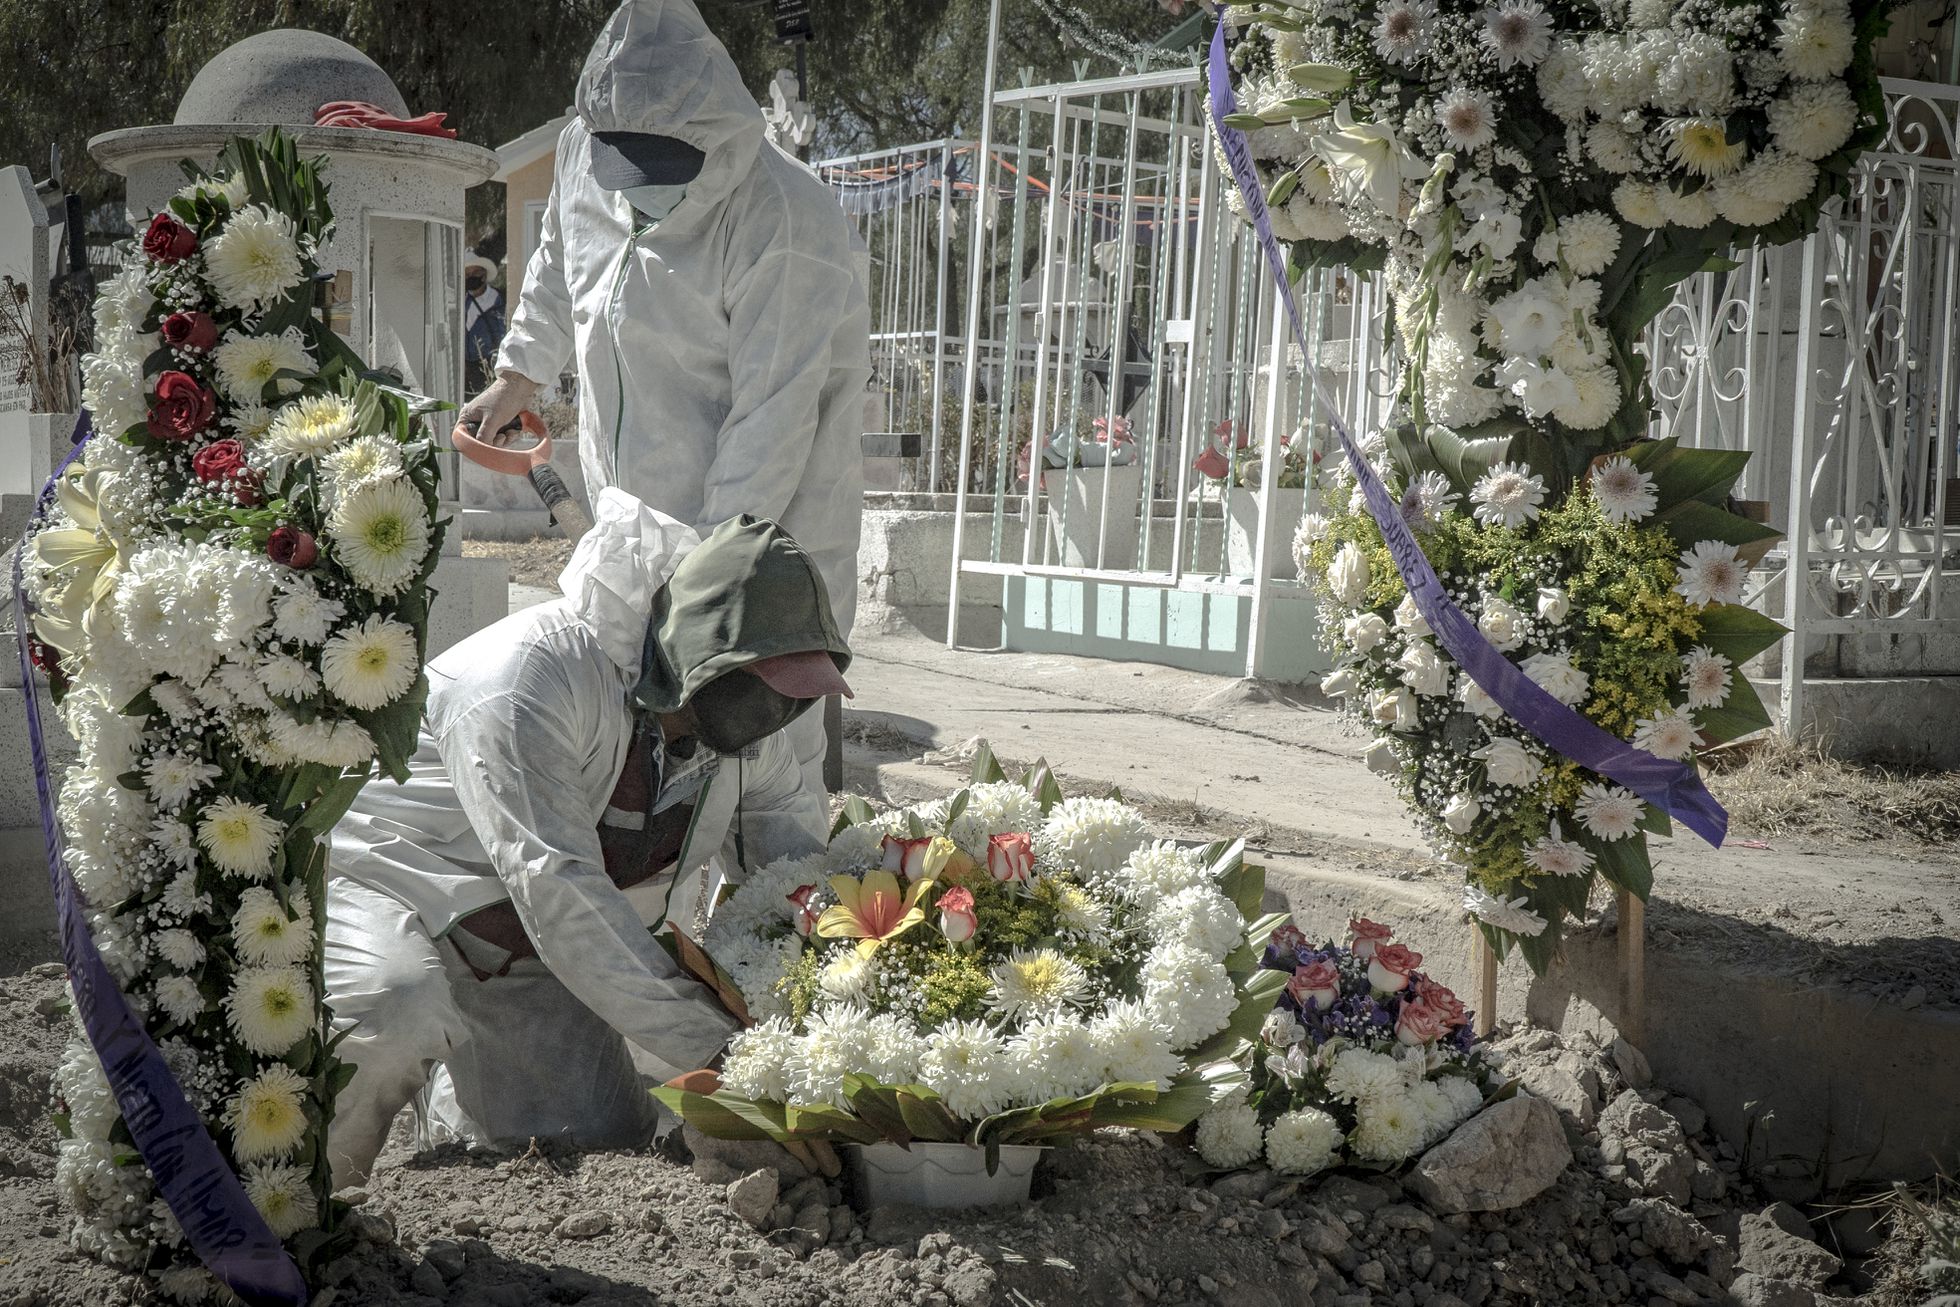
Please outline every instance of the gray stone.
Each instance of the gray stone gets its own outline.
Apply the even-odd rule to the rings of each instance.
[[[696,1158],[691,1167],[693,1175],[703,1183],[712,1186],[724,1188],[742,1178],[743,1173],[717,1158]]]
[[[174,122],[180,124],[313,126],[316,107],[332,101],[351,100],[373,103],[393,115],[407,117],[410,110],[388,74],[355,47],[322,33],[296,29],[274,29],[240,40],[211,58],[198,72],[180,100]]]
[[[1786,1202],[1774,1202],[1764,1209],[1760,1215],[1769,1219],[1782,1230],[1801,1239],[1813,1240],[1812,1225],[1793,1204]]]
[[[1309,1251],[1327,1257],[1334,1257],[1348,1249],[1350,1241],[1349,1231],[1334,1220],[1309,1211],[1299,1222],[1296,1234],[1301,1245]]]
[[[1738,1275],[1728,1290],[1735,1301],[1743,1307],[1817,1307],[1821,1300],[1813,1290],[1804,1285],[1749,1273]]]
[[[1623,1080],[1632,1088],[1644,1088],[1652,1082],[1652,1070],[1645,1055],[1623,1037],[1616,1036],[1608,1050],[1610,1057]]]
[[[429,1261],[425,1260],[416,1265],[410,1276],[410,1285],[416,1292],[439,1300],[447,1296],[447,1282],[440,1270]]]
[[[727,1202],[735,1214],[756,1230],[765,1232],[769,1227],[771,1214],[778,1200],[779,1188],[777,1173],[768,1169],[757,1169],[730,1184],[726,1191]]]
[[[682,1141],[697,1164],[704,1159],[711,1159],[730,1168],[738,1175],[745,1175],[759,1168],[766,1168],[776,1172],[782,1185],[793,1185],[809,1175],[809,1171],[781,1146],[766,1140],[743,1141],[714,1139],[683,1123]]]
[[[1691,1136],[1699,1134],[1707,1125],[1707,1112],[1692,1100],[1679,1096],[1672,1096],[1666,1100],[1663,1106],[1675,1118],[1684,1134]]]
[[[602,1210],[590,1210],[570,1214],[560,1221],[554,1230],[555,1237],[564,1240],[580,1240],[598,1237],[611,1229],[612,1215]]]
[[[1628,1090],[1615,1099],[1599,1116],[1598,1129],[1603,1139],[1621,1141],[1625,1150],[1624,1160],[1628,1177],[1646,1193],[1684,1207],[1692,1200],[1695,1161],[1677,1120],[1661,1108],[1645,1101],[1636,1091]]]
[[[1740,1222],[1740,1247],[1738,1264],[1744,1270],[1766,1277],[1819,1287],[1842,1269],[1841,1259],[1804,1237],[1792,1234],[1768,1214],[1743,1215]]]
[[[1616,1211],[1612,1215],[1616,1223],[1633,1226],[1636,1236],[1658,1254],[1676,1266],[1686,1267],[1699,1264],[1715,1237],[1694,1218],[1669,1204],[1644,1197]]]
[[[1211,1184],[1211,1191],[1222,1199],[1236,1199],[1248,1201],[1261,1201],[1276,1182],[1277,1176],[1264,1168],[1231,1173],[1220,1177]]]
[[[1323,1206],[1340,1211],[1352,1210],[1364,1213],[1372,1213],[1389,1201],[1392,1195],[1384,1185],[1337,1174],[1328,1177],[1319,1187],[1315,1194],[1316,1201]]]
[[[446,1280],[454,1280],[464,1272],[468,1255],[462,1244],[450,1239],[437,1239],[430,1242],[423,1254],[425,1264],[433,1265]]]
[[[1553,1063],[1526,1066],[1517,1070],[1516,1077],[1532,1094],[1547,1101],[1563,1115],[1571,1119],[1582,1129],[1593,1126],[1597,1118],[1598,1106],[1592,1095],[1588,1093],[1580,1079],[1564,1066]]]
[[[1472,1117],[1419,1160],[1405,1183],[1435,1211],[1446,1213],[1511,1210],[1549,1188],[1573,1158],[1556,1110],[1543,1099],[1523,1095],[1491,1105]]]

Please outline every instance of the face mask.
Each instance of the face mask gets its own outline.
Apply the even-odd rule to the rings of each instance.
[[[635,209],[654,222],[662,221],[680,204],[688,191],[685,185],[673,186],[646,186],[627,188],[620,192]]]
[[[695,722],[695,733],[700,742],[721,755],[733,755],[789,724],[814,701],[785,697],[751,674],[739,671],[721,676],[700,689],[690,702]]]
[[[465,283],[468,290],[473,294],[481,292],[486,284],[485,279],[482,275],[473,273],[466,276]]]

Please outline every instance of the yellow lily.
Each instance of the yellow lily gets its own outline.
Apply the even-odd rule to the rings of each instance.
[[[36,637],[65,655],[76,653],[82,642],[82,625],[92,608],[111,594],[125,561],[121,542],[104,530],[99,508],[99,495],[112,473],[71,466],[56,486],[57,504],[73,526],[45,530],[34,537],[33,548],[38,565],[68,578],[33,614]]]
[[[929,877],[921,877],[902,890],[897,877],[888,870],[872,870],[861,879],[848,875],[832,876],[829,885],[838,902],[820,915],[815,932],[822,938],[856,938],[860,955],[869,957],[880,944],[895,938],[926,919],[922,901],[935,882]]]

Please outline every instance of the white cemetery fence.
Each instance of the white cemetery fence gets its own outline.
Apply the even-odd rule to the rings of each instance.
[[[936,487],[954,488],[961,525],[986,521],[987,539],[955,547],[953,622],[963,580],[1003,579],[1008,647],[1108,654],[1253,675],[1301,678],[1319,668],[1309,593],[1294,575],[1289,543],[1315,492],[1271,491],[1283,464],[1282,440],[1303,432],[1313,457],[1336,456],[1308,401],[1304,361],[1283,339],[1275,301],[1245,227],[1227,207],[1193,69],[995,91],[984,153],[944,141],[913,149],[912,161],[958,151],[961,184],[905,200],[916,212],[866,229],[874,247],[874,330],[881,377],[950,397],[927,408]],[[1960,673],[1960,241],[1955,143],[1960,87],[1886,79],[1892,130],[1860,167],[1850,196],[1805,243],[1736,254],[1737,268],[1686,282],[1647,337],[1658,435],[1753,452],[1741,491],[1786,537],[1757,572],[1752,600],[1793,628],[1793,636],[1754,669],[1779,681],[1780,721],[1802,730],[1806,681]],[[1378,286],[1337,269],[1310,273],[1299,286],[1320,369],[1356,430],[1380,423],[1391,383]],[[1139,458],[1129,467],[1051,467],[1032,485],[1019,470],[1035,435],[1091,437],[1095,419],[1128,418]],[[1256,469],[1243,486],[1209,478],[1196,465],[1221,422],[1243,428]],[[967,200],[987,195],[978,269],[915,233],[955,222],[969,246],[976,228]],[[898,150],[884,155],[889,176],[914,165]]]

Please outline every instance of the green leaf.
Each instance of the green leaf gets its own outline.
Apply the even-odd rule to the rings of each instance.
[[[1064,794],[1048,762],[1043,757],[1037,759],[1023,780],[1023,785],[1035,798],[1042,813],[1046,815],[1064,800]]]
[[[784,1109],[780,1104],[759,1103],[724,1092],[706,1095],[662,1085],[651,1091],[658,1100],[696,1129],[714,1139],[785,1142],[795,1136],[785,1122]]]
[[[1709,606],[1697,616],[1702,629],[1698,642],[1727,658],[1739,668],[1742,663],[1777,644],[1788,632],[1787,628],[1773,619],[1743,605],[1722,604]]]
[[[1096,1127],[1112,1126],[1175,1134],[1250,1081],[1246,1072],[1232,1061],[1213,1061],[1190,1069],[1175,1079],[1171,1088],[1148,1098],[1098,1101],[1091,1116]]]
[[[971,797],[970,791],[963,787],[952,795],[948,801],[945,822],[947,830],[961,816],[969,804]]]
[[[876,815],[875,811],[866,799],[858,795],[851,795],[846,798],[841,806],[839,814],[831,829],[830,834],[833,839],[845,829],[872,820]]]
[[[938,1142],[960,1142],[965,1136],[965,1124],[946,1107],[939,1095],[927,1087],[915,1084],[898,1087],[894,1091],[895,1101],[907,1128],[915,1139]]]
[[[1607,881],[1619,889],[1628,891],[1645,902],[1651,892],[1653,877],[1649,853],[1644,835],[1637,835],[1609,842],[1596,842],[1587,837],[1581,838],[1594,852],[1601,873]]]
[[[1755,687],[1742,673],[1739,667],[1731,672],[1729,697],[1720,707],[1696,711],[1696,722],[1708,737],[1718,743],[1725,743],[1770,728],[1772,720]]]
[[[1004,782],[1007,777],[991,747],[984,739],[978,742],[972,765],[971,778],[974,783],[995,783]]]
[[[1246,921],[1250,922],[1260,917],[1264,902],[1265,868],[1243,861],[1243,840],[1234,843],[1223,856],[1210,862],[1219,892],[1233,901]]]
[[[1545,930],[1534,936],[1517,936],[1517,947],[1535,975],[1543,975],[1557,955],[1562,938],[1560,923],[1555,919],[1549,919]]]
[[[896,1091],[866,1077],[855,1074],[846,1074],[843,1081],[845,1097],[858,1118],[889,1142],[904,1144],[910,1142],[913,1136],[897,1101]]]
[[[1772,527],[1756,523],[1697,499],[1691,499],[1656,514],[1652,522],[1667,529],[1684,553],[1700,541],[1715,540],[1735,546],[1746,562],[1756,562],[1781,533]]]
[[[1267,126],[1265,119],[1256,113],[1237,112],[1223,116],[1219,121],[1223,126],[1243,132],[1258,131]]]
[[[1286,972],[1261,968],[1239,986],[1240,1000],[1225,1028],[1210,1037],[1187,1055],[1187,1062],[1199,1063],[1236,1056],[1240,1043],[1256,1037],[1266,1017],[1270,1013],[1289,978]]]

